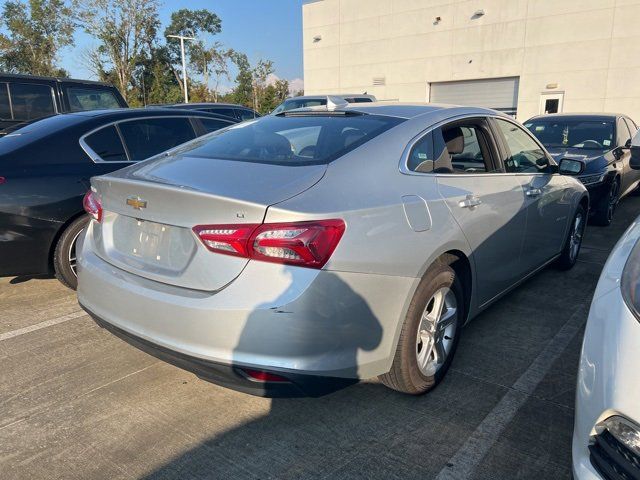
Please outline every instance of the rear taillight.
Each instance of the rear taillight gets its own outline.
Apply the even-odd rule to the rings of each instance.
[[[101,222],[103,213],[101,203],[99,197],[94,191],[90,190],[85,194],[83,201],[83,205],[84,209],[92,218],[98,222]]]
[[[207,225],[194,227],[194,231],[209,250],[218,253],[244,257],[263,261],[302,266],[312,268],[322,268],[333,253],[345,230],[345,223],[341,220],[320,220],[316,221],[305,222],[261,224],[221,225]]]

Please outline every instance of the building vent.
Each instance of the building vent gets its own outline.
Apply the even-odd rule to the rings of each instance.
[[[373,77],[373,85],[376,86],[382,86],[386,85],[386,78],[384,77]]]

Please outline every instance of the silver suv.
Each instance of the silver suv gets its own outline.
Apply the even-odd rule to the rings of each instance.
[[[84,202],[93,219],[78,250],[79,302],[102,325],[133,344],[213,382],[256,394],[270,396],[320,395],[377,374],[388,387],[411,394],[425,393],[443,378],[452,360],[464,323],[529,276],[552,262],[564,270],[574,265],[580,248],[589,201],[584,185],[559,171],[578,175],[583,163],[569,160],[557,165],[533,136],[512,118],[487,109],[424,105],[338,104],[332,101],[322,110],[297,110],[250,121],[207,135],[145,162],[94,179]]]

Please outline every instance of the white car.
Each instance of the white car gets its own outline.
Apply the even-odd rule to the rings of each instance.
[[[594,295],[587,323],[579,368],[576,399],[575,424],[573,439],[573,465],[574,477],[579,480],[592,479],[640,479],[640,216],[617,243],[604,268]]]

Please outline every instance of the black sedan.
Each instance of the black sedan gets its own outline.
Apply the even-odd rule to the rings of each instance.
[[[226,116],[239,121],[243,121],[258,118],[262,115],[252,109],[242,105],[225,103],[201,102],[203,103],[190,103],[186,104],[182,103],[167,105],[163,107],[170,108],[196,110]]]
[[[619,200],[636,189],[640,181],[640,171],[630,168],[630,154],[631,138],[638,128],[631,118],[621,114],[553,114],[533,117],[524,124],[543,144],[554,158],[558,161],[562,158],[578,159],[585,163],[585,169],[578,177],[589,190],[591,201],[591,218],[593,223],[605,226],[610,224]]]
[[[83,197],[90,187],[89,177],[105,174],[160,153],[202,135],[238,123],[225,117],[204,112],[173,109],[122,109],[72,113],[53,116],[31,123],[0,138],[0,276],[29,275],[54,273],[61,282],[74,289],[77,284],[75,265],[75,242],[87,221],[83,208]]]

